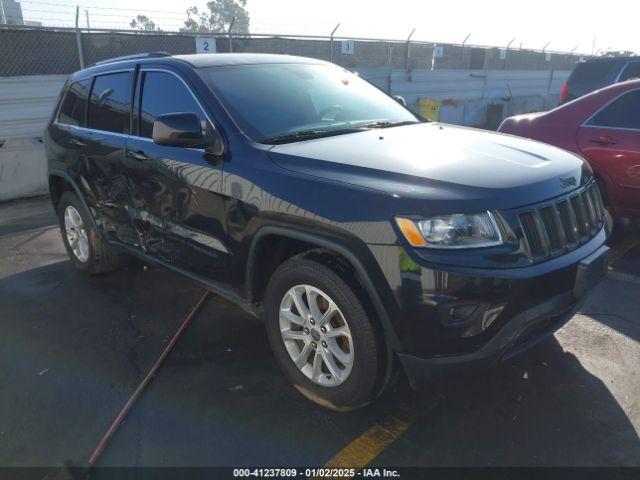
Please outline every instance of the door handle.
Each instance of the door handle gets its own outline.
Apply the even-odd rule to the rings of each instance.
[[[612,137],[608,136],[601,136],[596,139],[592,139],[588,140],[592,143],[595,143],[604,146],[615,144],[616,144],[616,142]]]
[[[73,137],[70,141],[71,144],[78,147],[86,147],[87,145],[86,143],[78,139],[74,138]]]
[[[130,158],[140,161],[144,161],[148,159],[147,155],[143,153],[145,152],[139,151],[135,151],[127,150],[127,156]]]

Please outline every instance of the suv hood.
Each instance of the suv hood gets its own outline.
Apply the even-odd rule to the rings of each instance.
[[[591,179],[591,170],[585,162],[575,155],[555,147],[527,139],[475,129],[435,123],[423,123],[382,129],[374,129],[356,133],[275,146],[270,149],[269,154],[273,161],[283,168],[297,172],[383,191],[398,197],[440,200],[467,200],[478,209],[477,201],[486,200],[481,209],[516,207],[537,202],[566,193],[573,188],[570,180],[561,182],[560,178],[574,177],[576,188]]]

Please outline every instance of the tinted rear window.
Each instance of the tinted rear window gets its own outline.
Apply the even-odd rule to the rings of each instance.
[[[129,134],[130,121],[131,72],[123,72],[99,76],[96,77],[94,83],[89,104],[88,119],[87,123],[89,128],[117,133]]]
[[[82,126],[85,121],[86,107],[89,88],[89,78],[72,84],[68,88],[63,100],[58,117],[58,122],[62,124],[76,126]]]
[[[591,84],[599,84],[604,83],[616,64],[615,62],[588,62],[577,64],[568,83]]]

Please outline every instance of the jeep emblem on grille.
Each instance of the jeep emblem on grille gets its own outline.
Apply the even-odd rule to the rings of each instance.
[[[566,188],[570,186],[575,186],[576,184],[576,178],[572,176],[570,177],[561,177],[560,179],[560,183],[563,188]]]

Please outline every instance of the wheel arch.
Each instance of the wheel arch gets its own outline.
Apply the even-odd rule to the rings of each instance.
[[[69,174],[63,171],[57,170],[50,170],[48,176],[48,181],[50,196],[54,209],[57,214],[58,205],[63,192],[70,191],[75,194],[86,210],[94,228],[95,228],[97,232],[101,232],[96,223],[91,210],[88,205],[77,184]]]
[[[247,259],[245,278],[245,287],[248,297],[253,301],[255,297],[258,268],[258,257],[263,241],[274,236],[306,243],[316,249],[322,249],[335,254],[345,259],[353,269],[362,285],[382,328],[388,348],[392,350],[400,350],[400,342],[393,327],[389,311],[383,302],[375,284],[360,258],[351,248],[336,240],[320,235],[282,226],[267,226],[261,228],[254,234]]]

